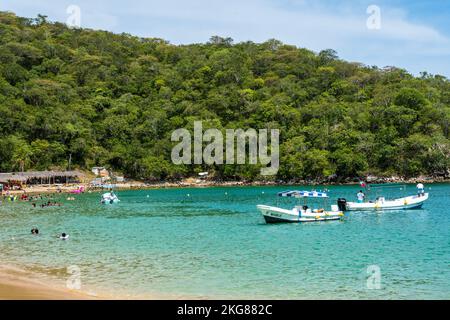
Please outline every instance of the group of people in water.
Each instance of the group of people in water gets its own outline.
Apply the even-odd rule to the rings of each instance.
[[[45,203],[43,203],[39,206],[42,208],[49,207],[61,207],[62,205],[62,204],[58,202],[53,202],[49,201]],[[37,207],[37,204],[36,203],[32,203],[32,207],[35,208]]]
[[[62,240],[67,240],[69,239],[69,235],[65,233],[61,233],[60,235],[57,235],[57,239],[58,238]],[[31,234],[36,236],[39,235],[39,229],[37,228],[32,228],[31,230]]]
[[[39,194],[35,195],[29,195],[25,192],[19,196],[14,194],[9,194],[11,193],[7,192],[1,196],[0,199],[0,204],[4,201],[14,202],[18,201],[27,202],[32,202],[34,203],[41,200],[49,200],[47,203],[52,203],[52,204],[56,203],[54,201],[49,201],[52,200],[54,200],[54,196],[50,194],[48,195],[43,195]]]
[[[31,202],[32,207],[35,208],[39,207],[43,208],[48,207],[61,207],[62,203],[54,201],[54,199],[53,195],[40,195],[42,194],[34,195],[29,195],[25,192],[21,195],[20,196],[14,195],[9,194],[9,192],[5,194],[0,198],[0,205],[1,205],[3,201],[14,202],[18,201],[27,202]],[[38,205],[37,202],[44,200],[48,200]]]
[[[0,197],[0,206],[3,201],[15,202],[16,201],[28,202],[32,202],[32,207],[35,208],[39,207],[43,208],[48,207],[61,207],[62,203],[55,201],[53,195],[40,195],[42,194],[34,195],[29,195],[25,192],[20,196],[9,194],[11,193],[7,192]],[[66,233],[62,233],[56,236],[62,240],[68,240],[70,236]],[[36,236],[40,235],[39,229],[34,227],[30,230],[32,235]],[[48,200],[38,205],[36,202],[40,200]]]

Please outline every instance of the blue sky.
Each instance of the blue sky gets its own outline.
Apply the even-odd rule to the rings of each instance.
[[[193,0],[189,1],[177,0],[46,0],[0,0],[0,11],[10,10],[21,16],[34,17],[39,13],[48,15],[51,20],[66,22],[69,15],[66,11],[70,5],[78,5],[81,11],[81,27],[108,30],[119,33],[124,32],[143,37],[158,37],[163,38],[175,44],[206,42],[212,35],[231,36],[236,42],[251,40],[255,42],[262,42],[273,37],[287,43],[318,51],[329,48],[335,49],[341,58],[351,61],[357,61],[370,65],[403,67],[415,75],[422,71],[444,75],[450,78],[450,0],[352,0],[226,0]],[[381,10],[380,30],[369,30],[366,23],[369,16],[366,9],[371,5],[377,5]]]

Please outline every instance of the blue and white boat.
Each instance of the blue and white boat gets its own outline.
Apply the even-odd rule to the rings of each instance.
[[[100,202],[103,204],[114,204],[120,202],[119,198],[115,194],[114,192],[109,192],[104,194],[103,194]]]
[[[302,201],[302,205],[297,205],[292,209],[285,209],[277,207],[262,205],[258,205],[257,207],[265,219],[266,223],[294,223],[317,222],[339,220],[343,218],[344,214],[337,205],[332,205],[330,211],[325,210],[328,198],[328,194],[324,192],[310,191],[297,191],[287,191],[278,193],[278,196],[283,198],[286,197],[293,198]],[[325,205],[321,208],[310,208],[307,203],[309,199],[322,199]]]

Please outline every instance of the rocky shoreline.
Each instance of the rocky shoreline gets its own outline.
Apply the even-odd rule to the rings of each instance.
[[[422,183],[426,184],[437,183],[450,183],[450,178],[446,177],[428,177],[424,176],[412,178],[392,177],[380,177],[370,176],[363,178],[346,179],[341,181],[331,181],[326,179],[322,180],[297,180],[285,181],[281,180],[271,181],[222,181],[211,179],[200,180],[190,179],[174,182],[163,181],[157,182],[147,183],[136,181],[115,184],[114,188],[118,190],[137,190],[154,189],[177,188],[194,188],[217,187],[232,187],[271,186],[293,186],[297,185],[308,186],[358,185],[360,181],[364,181],[370,184],[392,184],[396,183],[405,184],[413,184]],[[32,194],[47,194],[60,193],[64,194],[69,193],[73,190],[82,186],[89,192],[93,192],[105,190],[97,187],[93,187],[86,183],[67,185],[63,187],[59,186],[44,185],[27,187],[22,190],[11,191],[8,193],[19,195],[23,193]]]
[[[159,188],[206,187],[219,187],[242,186],[279,186],[302,185],[306,186],[327,185],[331,186],[334,185],[358,185],[361,180],[371,184],[401,183],[408,184],[424,183],[428,184],[433,183],[450,183],[450,177],[429,177],[423,176],[412,178],[394,177],[382,177],[368,176],[370,177],[347,179],[340,181],[332,181],[328,179],[320,180],[297,180],[285,181],[281,180],[273,181],[221,181],[215,180],[191,181],[169,182],[162,182],[146,183],[142,185],[142,187],[153,188]],[[120,188],[120,184],[116,186]]]

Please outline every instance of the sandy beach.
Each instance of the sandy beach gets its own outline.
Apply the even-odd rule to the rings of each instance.
[[[10,266],[0,266],[0,300],[89,300],[98,299],[98,297],[92,296],[85,293],[74,291],[67,289],[51,286],[47,283],[43,283],[31,274],[26,271]]]
[[[208,297],[200,296],[172,295],[170,294],[154,294],[136,295],[123,292],[109,292],[94,293],[67,289],[60,285],[56,285],[51,279],[45,278],[39,273],[33,273],[15,266],[5,265],[0,265],[0,300],[174,300],[187,299],[191,300],[204,299]]]

